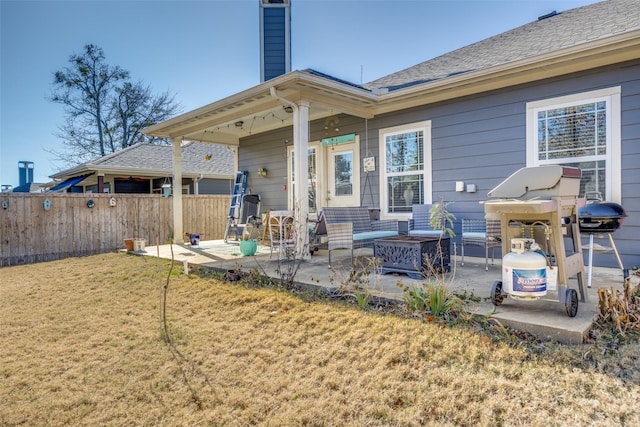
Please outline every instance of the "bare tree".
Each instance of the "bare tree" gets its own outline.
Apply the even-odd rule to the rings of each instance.
[[[59,151],[51,151],[57,158],[67,164],[90,160],[119,150],[140,142],[165,142],[156,138],[144,135],[139,131],[144,127],[167,119],[179,111],[181,107],[174,101],[174,96],[166,92],[154,96],[150,88],[140,83],[130,83],[129,72],[117,66],[108,65],[102,48],[88,43],[81,54],[70,55],[68,67],[54,73],[54,86],[50,100],[64,106],[66,116],[64,124],[60,125],[58,135],[63,141],[65,148]]]
[[[178,112],[179,108],[175,100],[175,96],[168,92],[164,92],[154,96],[149,86],[145,86],[140,82],[134,84],[126,82],[117,88],[111,106],[114,117],[115,129],[119,134],[117,136],[120,143],[120,148],[125,148],[140,142],[163,142],[163,140],[142,134],[141,129],[164,120]]]

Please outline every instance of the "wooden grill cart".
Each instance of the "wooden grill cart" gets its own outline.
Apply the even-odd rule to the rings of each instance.
[[[567,315],[575,318],[578,308],[578,296],[576,290],[569,287],[569,277],[577,277],[580,300],[584,303],[588,297],[584,285],[584,264],[581,248],[580,229],[577,218],[578,210],[585,200],[579,198],[581,172],[578,168],[556,165],[521,168],[488,193],[489,200],[484,203],[486,219],[500,220],[503,258],[502,279],[493,284],[491,298],[494,305],[500,305],[507,296],[519,299],[538,299],[547,295],[548,291],[556,292],[558,301],[565,304]]]

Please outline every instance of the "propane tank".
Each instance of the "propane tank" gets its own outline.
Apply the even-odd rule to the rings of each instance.
[[[547,291],[547,264],[545,256],[539,250],[539,246],[534,239],[528,238],[515,238],[511,240],[511,252],[507,254],[503,257],[503,269],[502,276],[503,288],[505,292],[515,297],[519,297],[525,299],[530,298],[534,299],[546,295]]]

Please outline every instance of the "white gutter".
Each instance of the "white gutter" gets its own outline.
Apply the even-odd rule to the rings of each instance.
[[[299,112],[298,105],[293,102],[286,99],[277,94],[275,87],[271,86],[273,87],[269,87],[271,96],[280,101],[292,107],[295,111]]]

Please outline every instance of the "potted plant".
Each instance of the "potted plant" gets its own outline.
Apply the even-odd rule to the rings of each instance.
[[[256,253],[257,249],[257,239],[251,239],[249,233],[243,233],[240,243],[240,251],[243,256],[252,256]]]

